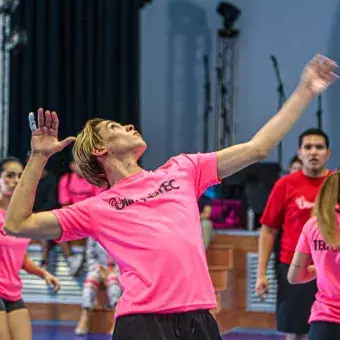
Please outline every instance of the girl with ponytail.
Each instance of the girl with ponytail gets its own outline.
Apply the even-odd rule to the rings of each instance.
[[[340,278],[339,274],[340,266],[340,204],[339,186],[340,172],[338,171],[326,178],[326,179],[321,187],[316,200],[314,208],[314,214],[305,225],[299,239],[291,265],[288,274],[288,281],[292,284],[302,284],[316,279],[318,289],[309,320],[310,325],[309,340],[327,340],[340,339]]]

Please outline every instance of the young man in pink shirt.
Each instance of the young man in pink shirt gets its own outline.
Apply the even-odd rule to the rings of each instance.
[[[339,183],[340,173],[337,172],[326,179],[318,194],[314,209],[314,217],[308,220],[304,227],[298,242],[294,256],[288,272],[288,281],[292,284],[303,284],[313,281],[316,277],[317,285],[317,289],[316,298],[312,306],[310,318],[309,317],[310,328],[308,340],[331,340],[340,339],[340,283],[339,276],[340,254],[340,244]]]
[[[71,137],[58,141],[58,118],[56,112],[38,110],[38,128],[35,123],[33,113],[29,117],[32,133],[31,145],[32,154],[14,194],[5,222],[6,232],[23,237],[56,239],[60,242],[87,237],[91,237],[100,243],[116,261],[121,271],[120,281],[123,293],[117,304],[116,317],[115,339],[189,339],[210,340],[221,339],[217,325],[209,310],[216,307],[216,298],[209,274],[202,237],[197,200],[209,186],[251,164],[265,158],[294,125],[310,101],[328,87],[337,77],[333,72],[337,65],[332,61],[318,54],[305,68],[298,87],[279,112],[248,142],[230,147],[217,152],[202,154],[182,154],[171,159],[155,171],[145,171],[138,166],[138,161],[146,149],[146,143],[132,125],[123,126],[113,121],[98,119],[90,120],[78,136],[73,150],[77,165],[82,175],[90,182],[98,186],[110,185],[110,189],[96,196],[59,210],[32,214],[35,190],[41,173],[49,157],[76,139]]]

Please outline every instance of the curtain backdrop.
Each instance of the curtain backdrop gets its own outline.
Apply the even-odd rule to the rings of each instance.
[[[29,148],[30,136],[27,120],[28,113],[41,107],[56,110],[60,118],[60,137],[75,135],[89,118],[98,117],[116,120],[123,123],[131,123],[138,127],[139,121],[139,11],[144,2],[140,0],[22,0],[12,19],[12,28],[19,27],[26,30],[28,35],[28,44],[17,51],[11,52],[10,75],[10,108],[9,153],[24,159]],[[57,175],[67,170],[70,154],[69,149],[51,158],[49,166]]]

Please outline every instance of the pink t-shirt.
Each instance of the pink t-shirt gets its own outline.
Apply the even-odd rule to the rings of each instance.
[[[317,277],[317,283],[318,291],[316,295],[316,299],[313,305],[309,322],[318,321],[323,321],[340,323],[340,281],[339,277],[340,259],[340,249],[334,249],[328,246],[324,241],[319,231],[316,219],[316,217],[313,217],[305,224],[297,245],[296,250],[303,253],[311,254],[316,269]],[[340,225],[340,215],[337,213],[338,225]]]
[[[21,299],[22,291],[22,282],[19,273],[23,263],[30,239],[18,238],[6,234],[3,228],[5,214],[4,210],[0,209],[0,297],[10,301],[16,301]]]
[[[75,172],[70,174],[66,174],[61,177],[59,183],[58,188],[59,204],[66,205],[76,203],[98,194],[104,190],[93,185],[87,182],[84,178],[79,176]]]
[[[215,153],[208,154],[180,155],[171,159],[155,171],[141,171],[120,181],[110,189],[96,196],[71,206],[53,211],[61,225],[63,232],[58,242],[91,237],[99,242],[117,262],[121,272],[120,281],[123,293],[117,304],[116,316],[138,313],[170,313],[201,309],[210,309],[216,307],[216,298],[208,269],[203,241],[197,200],[208,187],[218,183],[217,172],[217,158]]]

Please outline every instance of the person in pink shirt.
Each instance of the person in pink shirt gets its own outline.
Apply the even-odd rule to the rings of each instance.
[[[71,173],[67,173],[62,176],[61,177],[58,184],[58,203],[63,207],[79,202],[85,199],[96,195],[106,189],[99,188],[94,185],[89,183],[78,171],[76,163],[72,160],[70,163],[70,167]],[[64,254],[70,269],[70,273],[73,277],[77,275],[82,267],[84,259],[84,253],[73,254],[71,248],[70,242],[62,242],[60,246]],[[44,261],[46,264],[50,252],[56,244],[53,240],[49,240],[45,242]]]
[[[56,292],[59,288],[59,281],[52,275],[35,264],[28,255],[27,250],[30,239],[24,238],[19,238],[7,235],[3,228],[6,213],[11,197],[16,186],[23,171],[20,161],[15,158],[10,157],[3,160],[0,164],[0,170],[1,174],[0,179],[1,188],[0,209],[0,340],[28,340],[32,339],[31,325],[29,315],[25,305],[22,299],[22,283],[18,272],[23,269],[29,273],[36,275],[44,279],[48,285],[53,285]]]
[[[291,284],[300,284],[312,281],[316,278],[317,286],[316,300],[312,306],[311,314],[309,320],[310,325],[309,340],[329,340],[340,339],[340,281],[339,276],[340,254],[340,195],[339,186],[340,172],[336,172],[326,179],[318,194],[314,209],[314,214],[305,225],[302,232],[297,245],[293,260],[290,266],[288,274],[288,279]]]
[[[59,205],[65,206],[77,203],[91,197],[97,195],[104,190],[90,183],[81,175],[75,162],[73,159],[70,163],[70,167],[71,173],[67,173],[62,176],[59,181],[58,190]]]
[[[29,113],[29,121],[32,132],[31,144],[32,154],[13,196],[5,222],[5,229],[10,234],[34,238],[42,237],[55,239],[59,242],[90,237],[101,244],[116,262],[121,272],[119,280],[122,288],[122,294],[117,303],[114,339],[156,339],[173,340],[177,339],[216,340],[221,338],[217,324],[209,310],[216,307],[216,297],[208,269],[203,241],[197,200],[207,188],[245,167],[266,157],[294,125],[310,101],[328,87],[337,78],[333,71],[338,66],[332,61],[318,54],[304,69],[299,86],[276,115],[248,142],[209,153],[183,154],[173,157],[155,171],[146,171],[137,164],[146,149],[146,143],[132,125],[122,125],[114,121],[96,118],[88,121],[77,138],[71,137],[58,141],[58,130],[59,122],[57,113],[38,109],[38,126],[33,113]],[[50,156],[61,150],[75,140],[73,152],[80,173],[91,183],[101,187],[109,185],[109,189],[95,196],[69,206],[48,212],[33,213],[31,208],[39,178]]]

